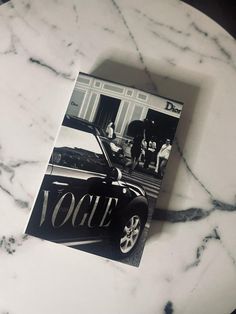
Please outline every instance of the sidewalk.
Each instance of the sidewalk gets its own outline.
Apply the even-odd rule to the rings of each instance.
[[[144,168],[143,167],[144,163],[143,161],[139,161],[138,165],[136,166],[135,171],[149,175],[153,177],[158,177],[156,178],[163,179],[155,173],[155,166],[153,162],[149,164],[149,165],[148,169]],[[126,156],[125,159],[125,161],[123,161],[123,165],[121,163],[114,163],[113,161],[113,165],[117,167],[121,170],[123,171],[124,170],[123,166],[125,164],[132,159]],[[129,168],[127,167],[126,169],[128,170]]]

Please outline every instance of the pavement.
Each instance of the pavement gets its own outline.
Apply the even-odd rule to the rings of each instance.
[[[127,171],[122,171],[122,177],[123,179],[128,181],[131,180],[136,182],[142,186],[145,190],[150,199],[151,198],[152,198],[156,199],[159,193],[161,184],[161,179],[156,178],[154,175],[155,174],[149,174],[134,170],[130,175]]]

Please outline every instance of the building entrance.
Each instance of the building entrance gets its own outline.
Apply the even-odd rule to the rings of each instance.
[[[150,109],[149,108],[146,118],[150,121],[154,121],[156,127],[155,128],[155,133],[157,134],[152,134],[156,141],[163,142],[163,144],[168,137],[172,142],[175,134],[179,119],[157,111]]]
[[[107,126],[110,122],[115,122],[116,117],[117,115],[121,100],[116,98],[111,97],[104,95],[100,95],[100,99],[98,105],[95,118],[94,120],[94,124],[105,130]]]

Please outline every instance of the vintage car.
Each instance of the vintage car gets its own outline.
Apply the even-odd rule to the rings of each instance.
[[[67,115],[64,119],[45,175],[33,208],[26,231],[27,234],[33,235],[41,238],[75,247],[75,243],[88,243],[109,237],[116,259],[128,256],[135,248],[144,228],[148,214],[148,203],[143,187],[123,181],[120,170],[112,166],[110,161],[94,126],[79,119]]]

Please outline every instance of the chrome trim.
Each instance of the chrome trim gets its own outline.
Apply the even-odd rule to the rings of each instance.
[[[50,175],[51,175],[51,174],[53,170],[53,164],[48,164],[47,166],[46,173],[44,174]]]
[[[53,166],[53,170],[51,174],[57,176],[61,176],[75,178],[79,178],[83,179],[84,178],[86,180],[88,178],[96,176],[97,177],[105,178],[106,176],[106,174],[98,173],[84,170],[67,167],[63,166],[55,165]]]
[[[55,185],[67,186],[70,184],[62,182],[55,181],[51,183]]]
[[[97,139],[99,143],[101,149],[106,158],[106,160],[108,164],[109,167],[111,168],[113,166],[107,153],[105,149],[99,136],[97,135],[94,136],[97,138]]]
[[[129,182],[126,183],[129,188],[133,191],[135,190],[131,187],[133,187],[140,192],[139,196],[141,194],[143,196],[145,196],[145,190],[142,188]],[[135,192],[138,193],[137,191]]]
[[[61,242],[59,243],[67,246],[83,245],[96,243],[104,241],[102,240],[98,239],[100,240],[88,240],[72,242],[64,242],[66,243]]]

